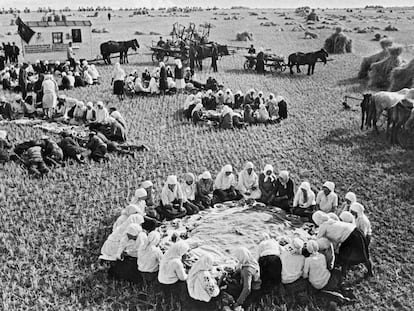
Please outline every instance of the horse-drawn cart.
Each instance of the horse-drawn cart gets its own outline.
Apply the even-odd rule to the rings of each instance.
[[[153,44],[151,47],[149,47],[152,52],[151,56],[152,58],[153,63],[163,62],[165,63],[168,61],[169,57],[175,58],[179,58],[182,60],[184,60],[188,58],[188,53],[186,47],[182,48],[174,46],[165,46],[163,47],[157,46]]]
[[[275,72],[279,71],[282,72],[286,70],[287,66],[284,57],[273,54],[265,54],[264,60],[264,64],[265,70],[267,69],[271,72]],[[246,60],[243,65],[244,69],[247,71],[251,70],[255,70],[257,61],[257,56],[252,54],[250,55],[244,55],[244,56]]]

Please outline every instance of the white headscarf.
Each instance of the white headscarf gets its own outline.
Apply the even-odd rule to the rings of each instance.
[[[274,174],[274,169],[272,165],[268,164],[264,167],[263,173],[265,177],[264,178],[264,182],[267,182],[270,178],[270,181],[274,182],[273,181],[277,178],[276,177]],[[270,171],[273,172],[269,175],[266,174],[267,171]]]
[[[321,211],[317,211],[312,215],[312,219],[317,226],[319,226],[325,222],[329,220],[329,216],[325,213]]]
[[[241,267],[251,267],[257,270],[258,271],[260,271],[259,264],[248,249],[244,247],[239,247],[235,250],[234,255],[235,257],[238,261]]]
[[[308,252],[311,254],[315,254],[318,253],[319,249],[318,243],[314,240],[309,240],[307,243],[306,247]]]
[[[323,188],[324,187],[328,188],[331,192],[334,192],[335,186],[335,184],[333,182],[327,181],[323,184]]]
[[[280,245],[276,240],[272,239],[270,237],[266,239],[259,243],[258,250],[259,258],[262,257],[272,255],[280,256]]]
[[[363,214],[364,216],[364,211],[365,209],[362,204],[355,202],[353,203],[352,203],[350,207],[350,211],[356,212],[358,217],[362,216]]]
[[[233,111],[229,106],[225,105],[224,104],[221,115],[223,117],[227,115],[228,114],[232,114],[233,112]]]
[[[198,102],[193,109],[191,113],[192,117],[193,116],[195,112],[200,111],[203,109],[203,105],[200,100],[199,102],[198,100]]]
[[[204,277],[205,273],[209,273],[213,266],[213,259],[208,253],[199,259],[192,267],[189,272],[187,280],[187,285],[190,296],[194,299],[206,302],[210,302],[211,298],[210,294],[206,290],[204,286],[205,282],[204,281]],[[219,290],[217,286],[216,296],[219,294]]]
[[[355,224],[355,217],[352,215],[353,214],[347,211],[343,211],[340,215],[339,217],[343,222],[352,223],[350,224]]]
[[[181,259],[183,255],[187,253],[188,252],[190,248],[187,242],[181,240],[171,245],[167,252],[164,255],[160,263],[160,266],[167,266],[171,260],[176,259]]]
[[[240,190],[244,190],[244,189],[248,190],[255,186],[256,188],[258,185],[258,177],[256,173],[254,171],[254,166],[252,162],[247,162],[245,165],[244,169],[239,173],[239,186]],[[251,174],[248,173],[247,169],[252,169],[252,170]]]
[[[140,244],[139,251],[141,252],[145,252],[149,250],[150,248],[155,247],[160,243],[161,237],[160,233],[157,231],[152,231],[147,235],[149,236],[145,236],[145,239],[143,238]]]
[[[104,105],[102,101],[98,101],[97,103],[96,116],[96,122],[99,123],[107,123],[109,119],[109,113],[107,109]],[[100,110],[99,106],[103,106],[102,107]]]
[[[235,182],[236,182],[234,174],[226,175],[226,172],[233,172],[233,167],[229,164],[228,164],[224,166],[223,167],[217,176],[215,180],[215,181],[214,185],[216,189],[220,189],[224,190],[228,189],[232,186],[235,186]]]
[[[357,198],[355,194],[356,193],[351,192],[349,192],[345,195],[345,199],[349,200],[352,203],[350,204],[357,202]]]

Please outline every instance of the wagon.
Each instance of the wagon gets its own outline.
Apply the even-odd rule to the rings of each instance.
[[[153,63],[161,62],[167,62],[170,56],[171,57],[175,58],[179,58],[182,60],[188,59],[188,55],[187,50],[183,50],[177,47],[173,46],[169,46],[168,48],[156,46],[152,45],[149,50],[153,51],[151,55]]]
[[[265,61],[264,67],[270,71],[271,72],[276,72],[279,70],[282,72],[286,70],[287,66],[285,62],[284,57],[275,55],[273,54],[265,54],[264,63]],[[258,58],[254,55],[245,55],[246,60],[245,61],[243,65],[244,69],[247,71],[251,70],[255,70],[257,59]]]

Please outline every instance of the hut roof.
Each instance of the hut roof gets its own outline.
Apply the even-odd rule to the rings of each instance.
[[[79,21],[75,21],[69,20],[67,21],[59,21],[55,22],[43,21],[29,21],[25,22],[27,26],[32,27],[53,27],[64,26],[68,27],[79,26],[91,26],[92,24],[89,20]]]

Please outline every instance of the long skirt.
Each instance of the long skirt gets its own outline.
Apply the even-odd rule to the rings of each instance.
[[[123,261],[119,260],[112,263],[111,267],[108,271],[108,276],[117,280],[125,280],[136,284],[142,282],[142,276],[138,270],[137,263],[137,258],[133,257],[125,256]]]
[[[365,263],[369,261],[369,255],[368,244],[366,239],[363,233],[357,228],[355,228],[348,238],[342,243],[339,249],[339,253],[337,259],[340,264],[351,265],[356,265],[361,263]]]
[[[123,95],[124,93],[124,81],[120,80],[116,80],[114,83],[113,92],[114,95]]]
[[[184,203],[183,202],[183,206],[186,210],[187,211],[187,215],[191,215],[196,214],[200,211],[199,207],[193,202],[195,201],[188,201]]]
[[[170,304],[172,299],[174,300],[172,301],[179,299],[177,300],[184,301],[188,296],[187,283],[183,281],[177,281],[176,283],[170,284],[164,284],[160,283],[161,292],[162,292],[166,300],[166,304]]]
[[[48,109],[53,108],[56,106],[57,102],[57,97],[55,93],[47,93],[43,95],[42,102],[42,108],[44,109]]]
[[[176,88],[179,89],[184,89],[185,87],[185,83],[184,79],[177,79],[175,80]]]
[[[156,208],[158,212],[161,216],[163,219],[170,220],[177,218],[181,218],[185,216],[186,214],[186,210],[182,211],[178,211],[178,210],[176,207],[177,204],[176,201],[172,202],[173,207],[174,205],[174,210],[169,210],[164,207],[161,200],[160,205],[160,206]]]
[[[224,189],[218,189],[214,190],[213,195],[213,202],[215,203],[219,203],[227,201],[238,200],[242,199],[243,197],[238,190],[236,190],[233,188],[222,190]]]
[[[281,279],[282,263],[278,255],[270,255],[264,256],[259,258],[258,262],[260,267],[260,272],[262,283],[262,289],[270,289],[280,284],[281,283]]]

